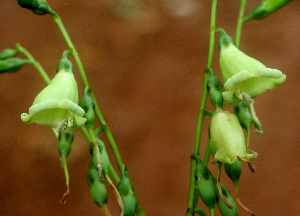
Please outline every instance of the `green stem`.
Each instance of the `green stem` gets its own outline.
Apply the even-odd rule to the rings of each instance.
[[[241,0],[241,2],[240,6],[238,19],[237,23],[235,39],[235,44],[237,48],[239,48],[241,36],[243,21],[244,13],[246,5],[248,0]]]
[[[16,44],[15,45],[16,49],[21,53],[25,55],[29,60],[33,62],[34,63],[32,63],[35,68],[36,68],[38,72],[46,83],[49,84],[51,80],[50,79],[46,72],[43,68],[38,61],[36,61],[32,55],[23,47],[18,43]]]
[[[205,152],[205,156],[204,154],[202,165],[203,163],[203,167],[207,167],[211,152],[210,151],[210,144],[211,140],[209,137],[209,140],[208,140]]]
[[[117,184],[119,183],[120,179],[113,166],[111,164],[110,166],[110,174],[114,182]]]
[[[79,128],[81,132],[89,143],[92,143],[92,141],[89,133],[85,127],[83,126]]]
[[[263,133],[262,126],[260,122],[260,121],[256,115],[256,113],[254,107],[254,101],[252,101],[254,100],[250,101],[249,105],[251,114],[256,130],[256,131],[258,134],[262,134]]]
[[[204,73],[203,86],[201,102],[197,121],[196,137],[195,141],[194,154],[195,154],[199,155],[201,138],[202,129],[204,116],[205,116],[205,110],[207,98],[207,81],[209,77],[212,65],[214,49],[215,39],[216,14],[217,6],[217,0],[212,0],[211,13],[210,34],[209,49],[207,67]],[[194,200],[195,180],[195,171],[197,164],[197,162],[193,159],[191,159],[191,163],[190,184],[189,196],[188,205],[188,209],[186,215],[187,216],[192,216],[194,212],[193,205]]]
[[[216,212],[214,208],[213,208],[209,210],[211,211],[210,212],[211,216],[216,216]]]
[[[54,21],[55,21],[59,28],[69,48],[71,53],[73,56],[76,63],[78,67],[79,72],[81,76],[81,78],[85,87],[90,85],[89,84],[81,61],[77,51],[76,50],[67,32],[59,15],[54,12],[51,14]]]
[[[95,134],[93,128],[88,128],[88,131],[90,135],[91,141],[93,143],[94,149],[96,156],[97,162],[97,166],[99,174],[99,179],[103,179],[102,166],[102,164],[100,154],[99,146],[98,146]]]
[[[248,151],[250,143],[250,142],[251,128],[247,128],[247,144],[246,147]]]
[[[103,132],[104,132],[108,140],[114,154],[119,167],[120,169],[123,165],[123,162],[120,154],[114,139],[110,130],[108,126],[107,125],[105,120],[97,103],[95,96],[91,90],[91,94],[90,96],[92,97],[95,107],[95,113],[99,121],[103,128]]]
[[[66,199],[70,192],[69,187],[69,177],[67,165],[66,158],[64,155],[63,157],[61,157],[63,167],[65,176],[67,189],[65,193],[64,192],[63,197],[61,201],[60,202],[64,204],[66,203]]]
[[[208,59],[207,68],[211,68],[212,66],[213,56],[215,40],[215,33],[216,19],[217,1],[218,0],[212,0],[211,16],[210,31],[210,35],[209,50]]]

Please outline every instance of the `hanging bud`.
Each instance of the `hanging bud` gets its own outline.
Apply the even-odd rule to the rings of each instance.
[[[33,63],[29,60],[17,58],[8,58],[10,59],[0,60],[0,73],[9,72],[14,72],[18,70],[23,66],[27,64]]]
[[[216,107],[223,108],[224,105],[223,100],[222,92],[223,90],[223,86],[221,82],[218,77],[217,78],[212,70],[211,72],[207,82],[207,86],[208,92],[212,105],[216,108]]]
[[[84,91],[84,93],[79,105],[85,112],[84,116],[83,117],[87,119],[86,123],[84,124],[86,125],[88,129],[94,129],[95,121],[94,104],[93,100],[92,99],[89,95],[90,87],[86,87]]]
[[[225,171],[228,176],[234,183],[236,185],[238,184],[242,169],[241,164],[242,163],[238,160],[237,159],[234,163],[230,164],[224,163],[224,167]]]
[[[62,166],[64,170],[66,182],[67,190],[64,194],[62,199],[60,202],[64,204],[66,203],[66,199],[70,192],[69,187],[69,176],[68,171],[66,158],[69,154],[71,150],[73,139],[73,132],[67,131],[62,131],[59,133],[58,140],[59,138],[58,149],[59,155],[61,156]]]
[[[219,195],[217,199],[217,204],[220,212],[222,216],[238,216],[239,214],[238,209],[236,205],[227,188],[222,184],[221,183],[221,188],[223,197],[227,202],[228,203],[232,206],[232,209],[228,208],[228,206],[223,203],[220,197]]]
[[[131,183],[125,172],[126,168],[124,164],[123,167],[121,169],[121,178],[118,184],[117,188],[121,197],[124,208],[124,216],[134,216],[136,207],[136,203],[135,196],[132,184]]]
[[[52,14],[54,13],[50,7],[45,0],[17,0],[19,5],[24,8],[31,10],[34,13],[38,15]]]
[[[92,198],[95,203],[96,204],[101,208],[102,208],[107,205],[106,204],[108,199],[108,196],[106,188],[104,182],[99,180],[100,181],[95,181],[94,184],[91,185],[90,188]]]
[[[5,49],[1,52],[0,53],[0,60],[3,60],[15,57],[19,52],[18,50],[14,49]]]
[[[262,19],[268,16],[272,13],[276,11],[291,1],[293,0],[264,0],[259,4],[252,10],[250,14],[243,19],[244,22],[248,21],[252,19]]]
[[[58,139],[59,139],[58,148],[59,153],[61,157],[66,157],[68,156],[70,152],[72,147],[73,137],[74,137],[73,132],[69,131],[60,131]]]
[[[253,121],[249,108],[249,105],[246,103],[241,102],[241,103],[234,107],[234,111],[237,116],[240,123],[243,128],[247,131],[249,131],[251,128]]]
[[[215,212],[215,206],[217,194],[216,190],[216,186],[214,180],[209,171],[206,167],[203,167],[202,163],[198,155],[195,158],[197,162],[197,165],[195,173],[196,183],[196,190],[198,190],[200,196],[204,204],[209,208],[211,212]]]
[[[245,139],[244,134],[237,118],[236,115],[218,108],[217,107],[216,111],[212,117],[210,125],[210,134],[216,153],[213,162],[215,163],[218,161],[226,163],[232,163],[238,158],[239,158],[245,161],[252,161],[257,157],[257,153],[250,150],[246,150]]]
[[[250,213],[251,216],[252,216],[256,215],[242,203],[239,198],[239,181],[242,169],[241,162],[238,160],[237,159],[234,163],[230,164],[223,163],[225,164],[224,165],[225,171],[228,176],[233,182],[235,186],[237,200],[240,206],[245,210]]]
[[[235,47],[232,38],[227,35],[223,35],[220,39],[219,43],[220,53],[220,66],[223,79],[225,83],[224,84],[225,92],[223,92],[223,96],[225,101],[232,105],[237,105],[240,101],[249,102],[254,98],[269,89],[273,89],[278,87],[285,81],[286,77],[282,72],[276,69],[268,68],[260,62],[255,59],[248,56]]]
[[[57,72],[56,76],[51,80],[50,84],[39,93],[35,99],[32,106],[29,109],[29,114],[23,113],[21,116],[22,121],[26,123],[30,123],[34,122],[38,124],[45,125],[55,128],[59,131],[69,130],[73,130],[84,125],[86,120],[83,116],[85,112],[78,104],[78,90],[76,81],[74,77],[73,71],[72,64],[67,58],[65,53],[58,65]]]

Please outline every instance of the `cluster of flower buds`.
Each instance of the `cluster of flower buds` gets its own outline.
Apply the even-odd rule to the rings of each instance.
[[[14,72],[18,70],[23,66],[27,64],[31,64],[33,62],[27,59],[23,59],[15,57],[19,52],[17,49],[11,49],[7,48],[9,49],[4,49],[4,50],[0,52],[0,73],[10,72]]]

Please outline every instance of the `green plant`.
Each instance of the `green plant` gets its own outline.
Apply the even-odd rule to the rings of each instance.
[[[222,29],[216,29],[216,16],[217,0],[212,0],[210,40],[207,66],[204,72],[203,90],[198,120],[195,147],[191,162],[190,191],[187,215],[199,214],[204,216],[205,212],[196,205],[200,196],[204,203],[210,209],[211,215],[215,215],[215,203],[219,206],[221,214],[226,215],[232,208],[232,215],[238,214],[236,206],[227,189],[220,184],[221,163],[225,163],[225,171],[237,186],[241,170],[231,172],[231,164],[239,163],[241,159],[245,159],[250,167],[257,156],[255,152],[249,150],[250,136],[250,128],[254,122],[258,133],[262,133],[262,128],[260,122],[255,113],[252,99],[270,89],[276,88],[285,81],[285,75],[278,70],[268,68],[258,61],[239,50],[242,26],[243,23],[257,17],[251,16],[244,17],[244,10],[246,6],[247,0],[242,0],[238,21],[235,41]],[[0,54],[0,66],[1,72],[14,72],[26,64],[33,64],[48,85],[38,96],[29,110],[29,114],[24,113],[21,117],[23,122],[43,124],[51,127],[59,140],[58,145],[59,153],[62,159],[66,178],[67,191],[62,198],[64,203],[69,192],[69,178],[66,163],[66,157],[70,152],[73,139],[72,131],[79,129],[90,145],[92,158],[88,175],[88,180],[93,200],[103,211],[105,215],[111,215],[106,205],[107,199],[106,189],[103,182],[107,181],[114,190],[122,214],[129,215],[146,215],[138,201],[127,171],[110,130],[103,117],[92,89],[89,83],[79,56],[58,14],[52,10],[46,0],[38,0],[34,1],[18,0],[19,5],[30,10],[39,15],[49,14],[57,24],[69,48],[64,52],[57,68],[57,75],[51,81],[41,66],[21,44],[16,44],[16,49],[5,49]],[[211,121],[210,136],[204,157],[201,161],[199,155],[203,120],[205,116],[210,116],[216,120],[219,113],[223,116],[219,120]],[[216,33],[220,33],[221,37],[219,42],[220,56],[220,64],[224,85],[214,73],[212,63]],[[98,136],[99,131],[104,133],[112,149],[122,175],[121,181],[109,161],[104,142]],[[68,59],[69,55],[73,57],[80,73],[85,89],[82,98],[79,103],[77,84],[74,77],[72,64]],[[278,1],[278,6],[273,6],[277,3],[264,0],[261,4],[267,5],[264,9],[264,15],[257,18],[261,19],[290,1]],[[208,162],[211,154],[215,156],[214,163],[218,163],[219,174],[216,180],[207,168]],[[206,110],[207,95],[217,111],[213,112]],[[226,102],[234,107],[236,115],[223,110]],[[15,57],[19,53],[24,54],[28,59],[19,59]],[[247,132],[247,143],[243,138],[242,126]],[[95,128],[95,120],[100,123],[101,128]],[[238,172],[238,177],[234,178],[232,173]],[[232,149],[233,140],[237,142]],[[242,205],[248,211],[253,214],[249,209]],[[226,125],[226,131],[221,131]],[[257,13],[257,7],[253,13]]]

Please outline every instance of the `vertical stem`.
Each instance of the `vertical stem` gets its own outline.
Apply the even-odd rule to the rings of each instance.
[[[211,143],[210,142],[212,141],[210,137],[209,140],[208,140],[206,148],[204,158],[203,156],[203,161],[202,163],[203,167],[207,167],[211,152],[210,151],[210,147]]]
[[[211,68],[212,66],[213,55],[214,49],[215,39],[215,35],[216,19],[217,1],[218,0],[212,0],[211,16],[210,31],[209,51],[208,57],[207,68]]]
[[[81,76],[83,83],[85,87],[90,85],[89,84],[84,70],[82,63],[78,54],[67,32],[63,24],[59,15],[54,12],[53,11],[52,17],[54,21],[55,21],[59,28],[67,44],[70,49],[71,52],[78,67],[79,72]]]
[[[209,49],[207,67],[204,73],[203,86],[201,102],[197,121],[196,137],[195,141],[194,154],[195,154],[199,155],[201,138],[202,128],[205,111],[206,104],[207,98],[207,83],[212,65],[214,48],[215,40],[215,36],[216,16],[217,4],[217,0],[212,0],[211,13],[210,34]],[[191,159],[191,163],[190,184],[189,196],[188,205],[188,209],[186,215],[187,216],[191,216],[194,214],[193,203],[194,199],[195,181],[195,171],[197,163],[194,159]]]
[[[239,13],[237,24],[236,30],[235,41],[236,47],[239,48],[241,36],[243,22],[243,18],[246,5],[248,0],[241,0],[240,8]]]

